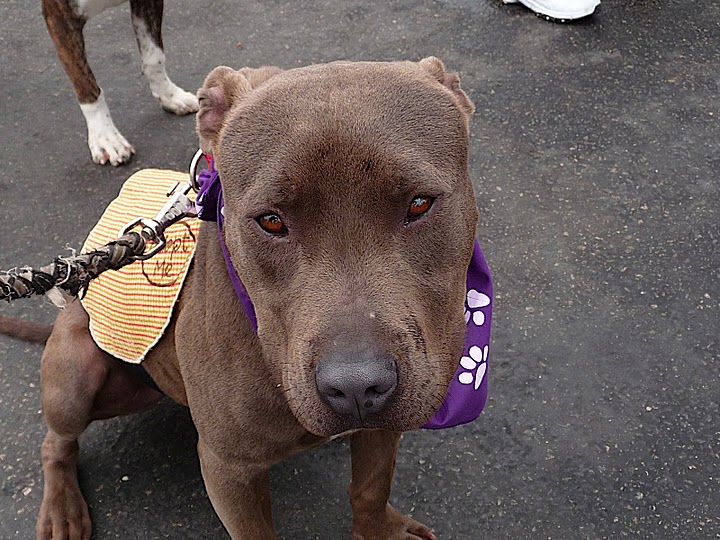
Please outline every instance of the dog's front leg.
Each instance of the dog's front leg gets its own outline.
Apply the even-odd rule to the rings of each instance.
[[[414,520],[399,513],[388,503],[395,466],[396,452],[400,437],[399,433],[380,430],[362,430],[351,434],[352,472],[352,479],[349,490],[353,516],[352,540],[407,540],[416,539],[435,540],[436,538],[428,528]]]
[[[163,13],[163,0],[130,0],[133,26],[142,60],[142,70],[149,84],[152,95],[159,100],[163,109],[178,115],[184,115],[198,111],[198,102],[195,95],[185,91],[170,80],[166,72],[161,29]]]
[[[68,0],[42,0],[42,10],[50,35],[55,45],[58,56],[72,84],[87,125],[88,135],[88,144],[94,163],[118,165],[128,161],[134,152],[133,148],[117,129],[113,122],[102,91],[97,84],[86,57],[83,33],[86,17],[76,12]]]
[[[269,468],[255,466],[247,467],[243,464],[222,459],[200,441],[198,447],[202,474],[208,495],[215,510],[233,540],[274,540],[275,536],[273,527],[269,483]]]

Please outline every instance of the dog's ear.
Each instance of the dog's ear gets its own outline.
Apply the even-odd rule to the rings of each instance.
[[[237,71],[225,66],[221,66],[214,69],[207,77],[203,85],[197,93],[199,108],[196,118],[200,147],[204,153],[211,155],[227,114],[236,103],[245,95],[282,71],[277,67],[244,68]]]
[[[475,107],[466,94],[460,87],[460,81],[457,73],[451,72],[447,72],[443,64],[438,58],[432,56],[425,58],[419,62],[419,66],[431,76],[451,91],[459,108],[468,116],[474,112]]]

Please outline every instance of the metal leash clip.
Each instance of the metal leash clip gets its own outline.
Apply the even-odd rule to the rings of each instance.
[[[195,191],[199,193],[200,185],[198,181],[198,177],[199,173],[198,168],[200,162],[204,155],[203,151],[200,149],[198,149],[191,161],[189,169],[190,183]]]
[[[193,184],[186,182],[177,182],[167,194],[172,197],[163,207],[153,219],[145,218],[138,218],[128,224],[120,231],[118,238],[123,236],[139,225],[142,226],[141,234],[145,240],[156,244],[148,252],[133,256],[134,260],[146,260],[152,257],[162,250],[167,243],[163,232],[170,226],[186,217],[197,217],[197,210],[194,202],[187,197],[187,193],[194,189]]]

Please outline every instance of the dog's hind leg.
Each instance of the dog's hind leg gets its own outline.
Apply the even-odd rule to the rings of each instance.
[[[159,401],[161,394],[137,382],[122,366],[119,362],[100,350],[93,341],[88,329],[88,316],[77,299],[60,313],[43,355],[41,376],[43,415],[49,431],[41,449],[44,479],[44,494],[37,524],[37,540],[89,540],[91,527],[88,509],[80,490],[77,477],[78,438],[91,421],[146,410]]]
[[[86,57],[83,29],[87,19],[84,15],[77,13],[68,0],[42,0],[42,9],[49,33],[54,43],[59,58],[72,84],[87,125],[88,133],[88,144],[94,163],[118,165],[129,160],[130,156],[134,153],[134,149],[115,127],[101,89],[97,84]]]
[[[166,72],[161,29],[163,13],[163,0],[130,0],[133,26],[142,60],[142,70],[148,81],[153,97],[159,100],[164,109],[178,115],[184,115],[198,111],[198,99],[192,94],[181,89],[169,79]]]
[[[352,472],[352,479],[349,490],[353,516],[352,540],[409,540],[414,539],[437,540],[428,528],[414,520],[401,514],[388,503],[395,466],[396,452],[400,437],[399,433],[380,430],[361,430],[351,434]]]

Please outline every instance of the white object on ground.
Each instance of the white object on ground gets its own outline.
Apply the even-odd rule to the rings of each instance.
[[[536,13],[550,18],[562,21],[578,19],[592,14],[601,2],[601,0],[503,0],[504,4],[517,3],[521,3]]]

